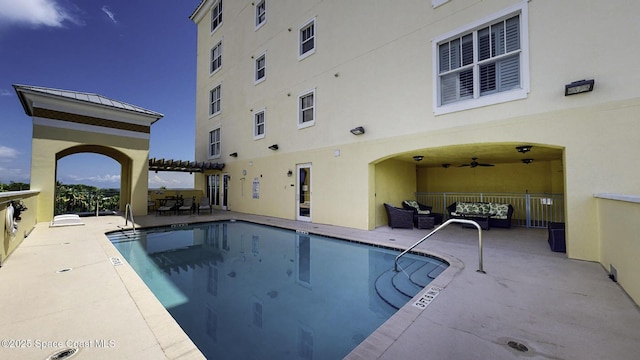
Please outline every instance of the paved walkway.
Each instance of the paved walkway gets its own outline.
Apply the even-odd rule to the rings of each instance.
[[[548,249],[545,230],[516,228],[483,230],[485,274],[478,273],[477,231],[454,224],[430,238],[418,248],[450,261],[451,266],[430,285],[442,289],[424,310],[409,303],[349,355],[349,359],[511,359],[519,357],[537,359],[637,359],[640,352],[640,310],[619,286],[608,279],[605,270],[597,263],[570,260]],[[0,359],[44,359],[55,352],[72,347],[81,348],[74,358],[83,359],[202,359],[202,355],[128,265],[114,265],[110,258],[120,256],[103,233],[125,225],[122,217],[83,218],[84,226],[50,228],[42,222],[0,268],[0,304],[2,311],[0,327]],[[425,231],[382,228],[366,231],[226,212],[203,216],[150,216],[135,218],[139,227],[234,218],[389,246],[406,247],[425,235]],[[520,348],[523,352],[508,346],[510,342]],[[416,303],[426,290],[413,299]],[[71,271],[56,272],[67,268]]]

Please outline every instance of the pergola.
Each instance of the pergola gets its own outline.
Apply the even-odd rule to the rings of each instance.
[[[203,172],[206,170],[221,170],[225,167],[224,163],[199,162],[168,159],[160,158],[162,159],[150,158],[149,161],[149,171],[156,171],[154,172],[162,171],[185,172],[193,173],[196,172]]]

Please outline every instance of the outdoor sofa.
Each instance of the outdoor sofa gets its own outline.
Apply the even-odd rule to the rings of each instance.
[[[450,219],[468,219],[473,220],[474,218],[488,218],[488,225],[491,227],[511,228],[511,221],[514,210],[513,206],[510,204],[506,204],[490,202],[455,202],[447,207],[448,214]]]

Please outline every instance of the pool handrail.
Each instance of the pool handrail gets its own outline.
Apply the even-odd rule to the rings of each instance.
[[[445,222],[432,231],[396,257],[394,263],[394,271],[398,272],[398,262],[401,257],[410,251],[421,243],[440,230],[448,226],[449,224],[454,223],[470,224],[476,227],[478,231],[478,242],[479,262],[479,266],[476,271],[480,273],[486,273],[483,269],[483,257],[482,253],[483,249],[482,244],[482,229],[478,223],[472,220],[462,219],[450,219]]]
[[[135,224],[133,216],[133,214],[130,203],[127,203],[125,209],[125,227],[126,225],[127,227],[129,218],[131,219],[131,221],[134,235],[136,233]]]

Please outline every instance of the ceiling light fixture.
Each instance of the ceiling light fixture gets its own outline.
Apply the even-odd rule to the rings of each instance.
[[[524,145],[522,146],[517,146],[516,149],[518,152],[525,153],[531,151],[531,150],[533,146],[529,145]]]
[[[417,156],[413,156],[413,159],[418,162],[419,161],[423,160],[424,156],[420,155],[415,155]]]
[[[441,166],[444,168],[448,168],[452,165],[448,163],[447,163],[443,163]]]
[[[274,150],[274,151],[279,149],[278,145],[276,144],[274,144],[268,147],[270,150]]]
[[[361,135],[365,133],[365,129],[362,126],[358,126],[358,127],[351,129],[350,132],[354,135]]]
[[[236,152],[232,153],[228,155],[232,157],[237,157],[238,155],[238,153]]]
[[[528,158],[526,159],[522,159],[521,161],[523,162],[521,163],[528,164],[532,163],[534,159]]]

